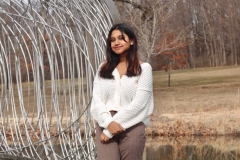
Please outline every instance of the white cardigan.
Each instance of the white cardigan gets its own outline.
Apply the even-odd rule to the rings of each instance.
[[[103,131],[107,137],[112,138],[113,136],[107,129],[108,125],[113,121],[119,123],[125,129],[129,128],[141,122],[148,126],[150,121],[150,116],[152,113],[154,107],[153,98],[152,72],[152,68],[149,63],[142,63],[141,65],[142,71],[141,75],[133,77],[128,77],[124,75],[120,78],[119,71],[115,68],[113,72],[114,79],[104,79],[99,76],[99,70],[97,73],[94,80],[92,101],[90,110],[92,115],[101,127],[105,128]],[[109,111],[112,110],[119,111],[112,117]]]

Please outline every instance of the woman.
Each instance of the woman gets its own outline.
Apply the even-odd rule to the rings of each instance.
[[[149,125],[150,116],[153,110],[152,74],[152,69],[150,64],[140,62],[137,53],[137,39],[132,28],[126,24],[122,23],[114,25],[110,30],[107,39],[106,56],[106,61],[100,66],[98,71],[94,80],[93,93],[93,97],[91,107],[91,114],[97,122],[96,129],[96,140],[98,160],[141,160],[145,145],[145,126]]]

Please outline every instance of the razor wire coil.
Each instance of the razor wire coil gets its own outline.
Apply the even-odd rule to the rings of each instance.
[[[107,32],[113,21],[109,8],[105,1],[99,0],[2,0],[0,3],[0,118],[0,153],[23,157],[38,159],[96,159],[94,142],[95,126],[89,112],[89,106],[91,102],[92,87],[92,83],[95,72],[99,64],[104,59],[105,41]]]

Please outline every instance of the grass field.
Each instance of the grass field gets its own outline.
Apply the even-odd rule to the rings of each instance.
[[[228,67],[224,67],[206,68],[191,69],[179,70],[171,70],[170,73],[170,86],[173,87],[186,87],[190,86],[207,85],[213,85],[225,83],[239,83],[240,77],[240,67],[238,66],[232,66]],[[155,89],[164,88],[168,87],[168,79],[169,73],[164,71],[157,71],[153,72],[154,83],[154,87]]]
[[[168,87],[168,72],[161,71],[153,72],[155,108],[152,118],[152,122],[149,128],[147,128],[147,133],[152,136],[157,135],[172,135],[176,136],[181,135],[239,135],[240,133],[240,66],[228,66],[226,67],[204,68],[197,69],[175,70],[170,72],[170,87]]]
[[[231,66],[227,67],[205,68],[196,69],[172,70],[170,73],[171,82],[168,88],[168,72],[161,71],[153,72],[154,98],[154,103],[155,105],[154,112],[151,118],[152,122],[150,126],[146,129],[147,135],[151,136],[168,135],[166,136],[207,135],[240,135],[240,66]],[[62,114],[71,106],[63,104],[70,104],[72,93],[68,90],[72,89],[67,86],[65,98],[63,96],[63,88],[61,87],[57,88],[59,92],[59,97],[53,105],[52,89],[48,87],[52,84],[49,80],[45,82],[46,87],[45,92],[46,96],[44,100],[46,104],[52,105],[46,108],[46,111],[50,114],[52,109],[56,109],[53,106],[58,106],[59,110]],[[35,92],[33,92],[34,83],[30,83],[31,92],[27,92],[25,84],[22,84],[23,88],[23,97],[24,106],[28,113],[28,117],[33,117],[33,123],[38,124],[36,115],[37,107],[35,97]],[[20,104],[16,84],[14,84],[13,89],[15,109],[20,117]],[[75,98],[77,99],[82,95],[77,95],[77,90],[75,90]],[[54,116],[58,113],[53,112],[53,121],[55,122]],[[7,112],[11,113],[11,109]],[[84,83],[83,88],[86,86]],[[69,114],[71,112],[65,112]],[[65,116],[70,116],[66,114]],[[65,123],[68,122],[64,120]]]

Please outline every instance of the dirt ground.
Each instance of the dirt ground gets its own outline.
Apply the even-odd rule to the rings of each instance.
[[[185,136],[194,135],[199,136],[234,135],[240,135],[240,82],[228,83],[223,83],[203,85],[194,86],[186,87],[172,87],[157,89],[154,90],[154,99],[155,107],[154,112],[151,118],[151,124],[146,130],[147,135],[152,137],[161,136]]]

